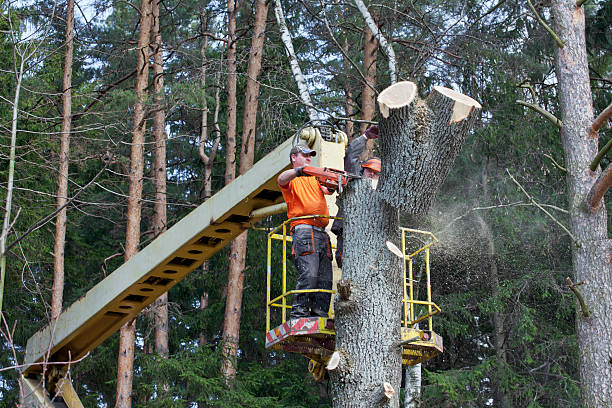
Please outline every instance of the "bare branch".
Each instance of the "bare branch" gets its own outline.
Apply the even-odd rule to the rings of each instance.
[[[551,161],[555,167],[562,171],[567,172],[567,169],[562,166],[558,164],[552,156],[553,155],[545,154],[544,153],[544,157],[546,157],[551,160]]]
[[[383,36],[367,8],[367,7],[362,0],[354,0],[369,28],[388,55],[391,84],[397,83],[396,57],[392,45],[388,43],[385,37]]]
[[[612,103],[610,103],[610,105],[601,112],[594,121],[591,127],[590,137],[595,137],[598,132],[603,125],[605,123],[609,120],[612,115]]]
[[[578,289],[577,286],[578,286],[584,283],[584,282],[574,284],[570,278],[571,277],[567,277],[566,280],[568,284],[568,286],[572,291],[575,295],[579,303],[584,317],[587,318],[590,316],[590,312],[582,294]]]
[[[570,237],[576,246],[580,247],[581,245],[574,235],[561,223],[545,209],[540,204],[536,202],[522,186],[511,174],[507,168],[506,171],[507,173],[512,180],[522,191],[529,199],[533,204],[541,210],[548,216],[564,230]]]
[[[527,0],[529,5],[529,6],[535,15],[538,21],[551,35],[553,37],[559,48],[563,48],[564,47],[564,43],[563,42],[559,37],[544,21],[540,16],[530,0]]]
[[[612,185],[612,166],[608,166],[603,172],[601,172],[598,178],[591,188],[587,196],[587,204],[590,210],[594,213],[600,208],[602,198]]]
[[[547,119],[553,123],[559,128],[563,127],[562,121],[536,103],[531,103],[517,99],[516,103],[527,107],[543,115]]]

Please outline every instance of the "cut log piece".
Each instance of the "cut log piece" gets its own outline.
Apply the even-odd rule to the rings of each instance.
[[[377,188],[383,199],[396,208],[411,214],[423,214],[428,210],[439,187],[447,175],[479,113],[481,105],[472,98],[447,88],[436,86],[425,100],[418,98],[416,85],[411,82],[400,82],[385,89],[377,98],[382,117],[379,123],[382,166],[381,177]]]

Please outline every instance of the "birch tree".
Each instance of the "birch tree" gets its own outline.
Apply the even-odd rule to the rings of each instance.
[[[305,79],[303,75],[293,47],[291,36],[285,20],[284,14],[281,2],[280,0],[274,0],[274,9],[277,23],[281,32],[281,37],[287,56],[288,56],[291,69],[298,88],[301,101],[306,107],[308,111],[309,119],[312,121],[318,119],[318,115],[312,102]]]

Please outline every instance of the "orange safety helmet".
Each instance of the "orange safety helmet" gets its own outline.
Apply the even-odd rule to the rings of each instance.
[[[371,157],[361,163],[361,167],[370,169],[379,173],[381,172],[381,161],[379,158],[375,157]]]

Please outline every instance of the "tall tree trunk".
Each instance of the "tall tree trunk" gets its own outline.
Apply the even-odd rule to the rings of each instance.
[[[237,13],[235,0],[228,0],[227,4],[228,12],[228,29],[227,68],[227,104],[226,157],[225,182],[226,185],[232,182],[236,175],[236,132],[237,110],[237,73],[236,50],[236,15]]]
[[[446,88],[437,87],[425,101],[416,97],[416,85],[408,82],[400,82],[386,89],[378,97],[382,115],[380,120],[381,148],[383,167],[377,191],[373,189],[368,179],[356,180],[346,189],[344,201],[344,231],[345,245],[342,288],[336,300],[336,350],[340,358],[337,368],[330,372],[333,407],[366,407],[379,406],[398,407],[401,372],[400,318],[402,291],[402,278],[397,272],[401,267],[400,259],[387,249],[386,242],[399,243],[399,206],[412,215],[426,212],[440,184],[448,173],[481,106],[472,99]],[[404,198],[397,205],[397,196],[392,194],[393,186],[396,190],[407,188],[408,197],[403,196],[404,192],[395,192]],[[431,184],[422,184],[423,179],[429,179]],[[386,184],[387,191],[379,190]]]
[[[59,170],[58,177],[57,208],[61,208],[56,217],[56,231],[54,249],[54,277],[52,290],[51,311],[51,318],[54,319],[58,317],[62,310],[64,282],[64,253],[66,234],[67,208],[62,208],[68,200],[69,153],[71,122],[71,100],[73,53],[74,19],[74,0],[68,0],[66,11],[65,49],[64,64],[64,72],[62,86],[62,121],[60,135]]]
[[[344,193],[344,244],[342,283],[350,285],[350,296],[345,299],[336,299],[334,306],[335,310],[336,349],[341,355],[341,363],[338,368],[330,372],[332,401],[335,407],[398,407],[401,381],[401,348],[397,344],[401,338],[400,323],[402,291],[401,266],[400,259],[386,249],[385,242],[390,240],[398,244],[399,236],[399,212],[383,200],[372,187],[368,179],[353,181]],[[396,393],[388,399],[383,392],[385,384],[390,385]]]
[[[343,61],[344,78],[345,104],[345,116],[348,118],[352,118],[354,113],[354,100],[353,91],[349,80],[350,76],[350,62],[345,58]],[[345,131],[350,143],[353,138],[354,126],[354,122],[350,120],[346,120]],[[348,55],[349,51],[349,45],[347,36],[345,34],[344,39],[342,46],[343,50],[343,55]],[[344,11],[347,15],[347,7],[345,7]]]
[[[129,180],[129,194],[127,206],[127,225],[126,230],[125,261],[129,260],[137,253],[140,240],[141,204],[143,184],[144,156],[144,149],[146,122],[145,117],[145,100],[148,81],[149,62],[148,60],[151,24],[151,0],[142,0],[140,10],[140,30],[138,39],[136,84],[135,89],[137,100],[134,107],[132,139]],[[121,328],[120,333],[117,384],[116,408],[131,408],[131,399],[134,353],[135,327],[135,318]]]
[[[362,120],[367,121],[373,121],[375,112],[375,102],[376,94],[374,90],[376,86],[376,77],[377,61],[378,43],[370,28],[365,28],[364,51],[364,56],[363,63],[366,83],[363,85],[361,105],[362,111]],[[373,156],[374,140],[368,140],[361,158],[363,160]],[[369,125],[363,122],[360,127],[360,133],[363,134]]]
[[[12,203],[12,198],[14,186],[14,170],[16,154],[17,123],[18,115],[18,107],[21,87],[24,71],[24,67],[25,61],[22,55],[19,67],[15,72],[16,80],[16,85],[12,109],[11,142],[10,141],[9,164],[5,209],[2,230],[0,236],[0,314],[2,312],[4,284],[6,273],[6,251],[8,235],[10,226],[10,222]],[[16,58],[16,54],[15,50],[17,45],[13,44],[14,58]]]
[[[575,281],[585,283],[579,287],[590,313],[587,318],[580,312],[576,319],[583,407],[590,408],[612,406],[612,305],[612,280],[610,250],[610,242],[608,238],[606,209],[603,203],[594,213],[587,209],[586,198],[600,171],[592,172],[588,167],[598,150],[598,139],[590,137],[589,132],[594,117],[585,39],[585,22],[584,9],[576,6],[574,0],[553,0],[552,8],[556,32],[565,45],[557,50],[556,61],[561,119],[563,124],[560,132],[567,170],[568,195],[571,231],[579,245],[572,245],[572,257]]]
[[[153,23],[152,27],[153,49],[153,67],[154,77],[153,81],[154,95],[153,135],[155,144],[153,168],[154,174],[155,198],[153,221],[152,225],[154,236],[158,236],[167,229],[167,213],[166,184],[167,180],[166,167],[166,144],[164,98],[163,44],[160,29],[160,17],[158,0],[152,0],[152,15]],[[169,352],[168,345],[168,293],[166,292],[157,299],[154,306],[155,332],[155,350],[161,357],[167,357]]]
[[[214,160],[220,141],[220,130],[218,124],[219,102],[219,70],[215,76],[216,80],[214,124],[216,136],[208,156],[205,151],[208,135],[208,115],[209,109],[206,96],[202,100],[201,129],[198,150],[200,158],[204,166],[203,186],[202,188],[204,201],[208,199],[212,196],[212,168]],[[205,96],[206,90],[206,83],[207,61],[208,36],[204,36],[201,48],[201,56],[200,81],[202,92]],[[204,11],[201,16],[203,30],[205,33],[208,29],[208,18]]]
[[[227,4],[228,12],[228,35],[227,64],[227,123],[225,183],[226,185],[230,183],[235,179],[236,171],[236,133],[237,99],[236,90],[237,86],[236,75],[236,44],[235,40],[236,18],[237,13],[235,0],[228,0]],[[235,270],[239,261],[245,257],[245,249],[241,244],[246,235],[243,233],[232,241],[230,247],[228,279],[228,291],[230,286],[238,284],[235,281],[237,273]],[[227,373],[225,379],[228,386],[233,384],[233,377],[231,373],[235,371],[235,361],[229,361],[226,357],[222,369],[223,374]],[[223,355],[230,355],[228,350],[232,348],[232,339],[225,340],[225,334],[224,334]],[[226,333],[227,315],[224,320],[223,334]],[[226,313],[231,300],[226,297]]]
[[[265,0],[257,0],[254,29],[247,71],[247,85],[246,89],[242,139],[240,158],[240,174],[246,173],[253,165],[254,157],[259,86],[257,79],[261,70],[261,65],[268,7]],[[224,357],[223,372],[227,381],[233,381],[236,374],[236,362],[240,324],[245,262],[247,245],[247,231],[245,231],[232,242],[229,266],[228,287],[225,312],[223,332],[224,345],[223,352]]]
[[[219,119],[220,99],[220,72],[218,69],[215,75],[215,107],[213,119],[214,127],[216,136],[208,156],[205,151],[206,143],[208,136],[208,114],[209,110],[206,97],[203,98],[202,103],[201,125],[200,142],[198,148],[201,161],[204,164],[203,197],[204,202],[212,196],[212,171],[214,160],[221,138],[221,133],[218,120]],[[208,44],[208,36],[204,36],[201,52],[202,59],[201,66],[201,76],[200,81],[202,91],[205,95],[206,89],[207,56],[206,55]],[[201,312],[208,307],[208,292],[204,289],[200,297],[200,304],[199,308]],[[203,346],[209,342],[204,331],[200,331],[198,342],[199,346]],[[208,31],[208,17],[204,11],[201,16],[202,21],[203,31]],[[208,273],[209,264],[207,259],[202,265],[202,274]]]
[[[497,306],[492,313],[493,327],[493,340],[498,364],[493,382],[494,391],[497,404],[500,408],[511,408],[511,402],[508,396],[501,387],[503,372],[507,363],[507,359],[503,311],[497,310]],[[495,242],[495,235],[490,225],[484,217],[476,212],[476,218],[481,229],[482,236],[486,239],[487,245],[488,276],[490,287],[490,294],[492,299],[496,299],[499,294],[499,278],[496,247]],[[481,181],[483,188],[483,203],[489,203],[490,199],[488,185],[488,179],[487,162],[483,166],[481,174]],[[503,309],[503,304],[499,307]]]

